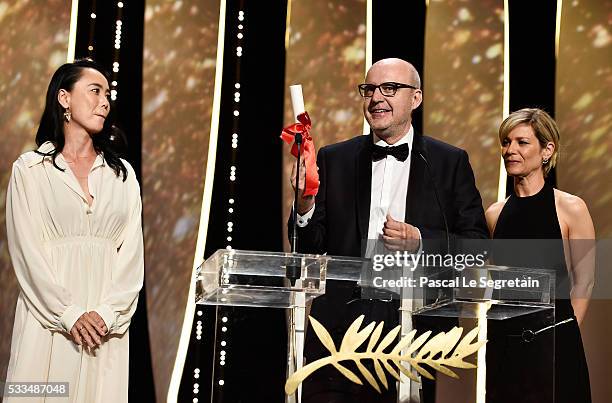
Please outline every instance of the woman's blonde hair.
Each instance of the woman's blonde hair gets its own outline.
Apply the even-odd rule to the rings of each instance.
[[[548,142],[552,142],[555,147],[552,155],[547,163],[543,164],[544,176],[547,176],[551,169],[556,166],[559,153],[559,130],[557,124],[551,116],[543,110],[536,108],[524,108],[510,114],[502,123],[499,129],[499,135],[500,145],[506,139],[511,131],[521,124],[529,125],[533,130],[541,146],[545,147]]]

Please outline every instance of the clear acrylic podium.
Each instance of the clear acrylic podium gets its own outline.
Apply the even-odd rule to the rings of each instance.
[[[286,308],[289,312],[287,368],[287,377],[302,367],[306,314],[306,307],[314,298],[325,293],[326,279],[346,281],[358,281],[364,268],[368,261],[363,259],[277,252],[244,251],[240,250],[218,250],[196,270],[196,304],[275,308]],[[286,265],[298,264],[301,269],[301,276],[292,287],[286,276]],[[286,397],[286,402],[300,402],[301,387],[295,395]]]
[[[412,313],[413,326],[419,332],[430,330],[434,333],[450,330],[454,325],[469,329],[479,327],[479,340],[487,340],[487,344],[475,354],[474,361],[479,367],[473,370],[459,370],[459,380],[441,376],[436,376],[436,383],[424,381],[424,385],[419,397],[421,402],[435,402],[440,403],[453,402],[554,402],[554,382],[555,272],[551,270],[517,268],[497,266],[486,266],[459,271],[451,269],[440,270],[434,275],[429,275],[430,279],[455,279],[454,286],[423,290],[425,305]]]
[[[218,250],[196,270],[196,303],[207,305],[283,308],[288,310],[287,378],[302,367],[307,304],[326,292],[326,280],[334,280],[355,282],[362,287],[362,298],[375,299],[377,295],[393,295],[400,299],[401,337],[416,328],[419,335],[429,329],[434,332],[447,331],[454,326],[464,327],[464,333],[475,327],[480,327],[479,339],[488,340],[486,347],[474,355],[474,363],[479,364],[479,369],[458,371],[461,379],[457,380],[438,374],[436,384],[425,382],[423,388],[403,375],[398,387],[398,402],[429,402],[435,392],[435,402],[485,402],[509,388],[491,386],[512,384],[517,378],[506,379],[506,371],[495,371],[505,365],[511,371],[532,366],[535,359],[539,369],[535,372],[539,383],[529,386],[541,395],[553,394],[554,342],[554,301],[555,281],[554,272],[493,266],[470,268],[459,271],[452,268],[402,268],[398,271],[383,272],[372,270],[371,260],[356,258],[285,253],[233,250]],[[387,280],[414,278],[418,286],[386,287],[380,285],[382,276]],[[286,278],[286,266],[296,264],[301,267],[301,275],[293,287]],[[286,402],[300,402],[301,386],[294,395],[286,396]],[[529,279],[533,280],[529,285],[511,283]],[[431,281],[432,287],[420,282],[423,277]],[[364,388],[371,387],[364,382]],[[508,356],[507,352],[517,356]]]

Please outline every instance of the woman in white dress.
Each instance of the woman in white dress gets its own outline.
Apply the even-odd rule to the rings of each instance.
[[[140,189],[134,171],[128,162],[118,157],[116,150],[118,131],[111,125],[108,75],[92,60],[80,60],[60,67],[53,76],[48,89],[45,108],[36,137],[38,149],[21,155],[14,164],[7,194],[6,218],[9,250],[20,289],[16,309],[7,382],[69,382],[68,397],[60,398],[31,397],[14,399],[18,402],[105,402],[122,403],[128,401],[129,326],[143,282],[144,270]]]

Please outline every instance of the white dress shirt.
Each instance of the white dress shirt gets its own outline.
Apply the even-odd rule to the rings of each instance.
[[[406,210],[406,199],[407,197],[411,158],[409,157],[404,161],[399,161],[394,156],[388,155],[384,159],[372,162],[372,173],[371,194],[370,211],[368,233],[368,239],[373,240],[378,238],[382,233],[387,214],[397,221],[404,222]],[[403,144],[407,144],[411,152],[414,135],[414,131],[412,125],[407,134],[392,146],[398,146]],[[387,143],[374,134],[373,139],[376,146],[389,147]]]
[[[379,239],[383,232],[383,227],[386,220],[387,213],[396,221],[405,222],[406,203],[410,170],[410,156],[403,162],[388,154],[385,158],[372,162],[371,199],[368,232],[368,240],[374,240]],[[407,143],[411,153],[414,136],[414,130],[411,125],[409,131],[397,142],[392,146],[397,146]],[[312,209],[303,215],[297,214],[297,226],[306,227],[315,210],[314,204]],[[376,145],[384,147],[391,146],[374,134],[372,139]],[[366,256],[370,255],[372,251],[367,251]]]

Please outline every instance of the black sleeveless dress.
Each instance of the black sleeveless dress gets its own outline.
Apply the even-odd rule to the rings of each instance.
[[[494,239],[524,240],[524,247],[517,249],[515,244],[509,248],[495,247],[493,254],[494,264],[523,267],[554,269],[556,273],[555,321],[558,325],[554,328],[555,351],[554,349],[555,365],[554,383],[555,385],[555,403],[566,402],[570,403],[591,402],[589,375],[580,332],[569,297],[569,292],[571,288],[563,251],[562,235],[557,215],[553,187],[547,184],[535,195],[526,197],[510,196],[500,214],[493,235]],[[574,318],[566,323],[559,323]]]

